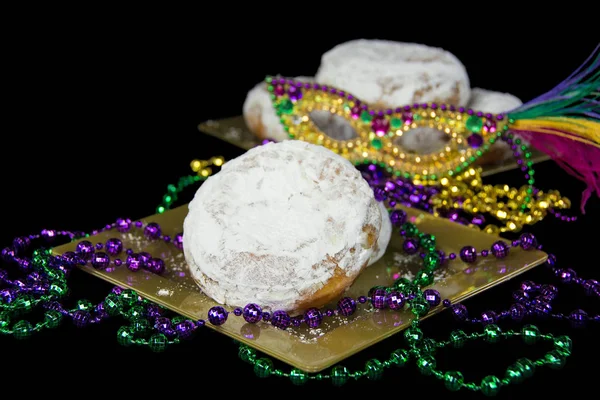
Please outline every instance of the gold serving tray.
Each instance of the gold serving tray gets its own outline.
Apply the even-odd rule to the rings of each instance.
[[[349,319],[338,316],[325,319],[321,327],[317,329],[303,327],[281,330],[263,321],[255,325],[246,323],[243,318],[231,314],[224,325],[216,327],[206,323],[208,327],[231,337],[275,358],[307,372],[318,372],[337,363],[358,352],[401,331],[408,326],[413,316],[409,311],[375,310],[365,305],[359,306],[356,314]],[[110,272],[96,270],[90,267],[81,267],[84,271],[121,287],[133,289],[140,295],[192,320],[206,319],[208,310],[217,304],[201,292],[188,273],[183,254],[172,245],[159,241],[147,241],[140,230],[124,233],[113,230],[98,234],[87,239],[94,243],[103,242],[112,237],[122,239],[125,249],[130,248],[135,252],[146,251],[165,260],[166,272],[161,276],[145,271],[131,272],[123,265]],[[520,249],[513,249],[510,255],[501,261],[493,257],[481,258],[477,263],[468,265],[456,260],[440,270],[432,287],[438,290],[442,296],[456,302],[462,301],[528,270],[542,263],[548,258],[542,251],[524,251]],[[397,277],[404,276],[409,278],[421,268],[419,256],[404,256],[402,250],[402,240],[394,234],[385,255],[376,263],[366,269],[345,295],[356,297],[367,293],[370,288],[377,285],[390,285]],[[406,209],[411,221],[417,224],[420,230],[435,235],[440,248],[447,253],[457,252],[467,243],[479,249],[489,248],[498,237],[411,209]],[[161,224],[163,234],[174,235],[182,231],[183,221],[187,213],[187,204],[175,209],[142,219],[145,223],[154,222]],[[77,241],[53,248],[55,255],[75,250]],[[441,305],[427,315],[433,315],[441,310]]]
[[[247,150],[258,145],[262,142],[248,129],[242,116],[233,117],[217,120],[212,120],[206,121],[198,125],[198,129],[202,132],[208,134],[245,150]],[[510,159],[499,163],[482,165],[482,171],[481,176],[483,177],[518,168],[516,161]],[[531,160],[534,164],[551,159],[547,155],[534,149],[531,150],[532,155]]]

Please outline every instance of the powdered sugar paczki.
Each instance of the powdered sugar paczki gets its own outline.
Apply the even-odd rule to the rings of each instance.
[[[315,80],[319,83],[334,87],[352,94],[363,101],[380,108],[393,108],[415,103],[434,102],[455,105],[465,105],[470,98],[470,83],[465,67],[453,54],[440,48],[436,48],[414,43],[406,43],[383,40],[373,40],[359,39],[339,44],[323,54]]]
[[[243,306],[248,303],[257,303],[265,309],[295,311],[312,304],[311,299],[325,289],[340,294],[352,283],[373,256],[382,223],[381,211],[370,187],[350,162],[323,147],[299,141],[285,141],[256,147],[224,165],[221,171],[210,178],[199,188],[189,207],[189,211],[184,223],[184,252],[191,274],[205,293],[219,303],[235,306]]]

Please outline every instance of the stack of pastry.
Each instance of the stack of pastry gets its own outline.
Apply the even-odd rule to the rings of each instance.
[[[514,109],[522,104],[521,100],[511,94],[470,87],[469,77],[463,64],[448,51],[419,44],[363,39],[340,44],[322,55],[320,67],[314,77],[303,77],[295,78],[301,81],[314,82],[343,90],[380,109],[401,107],[408,104],[434,102],[448,105],[461,106],[486,113],[501,113]],[[249,92],[243,106],[243,116],[248,127],[258,138],[279,141],[289,138],[275,113],[265,82],[260,82]],[[415,153],[428,154],[442,148],[449,138],[443,132],[428,128],[417,128],[399,138],[404,149]],[[333,138],[347,140],[356,135],[348,123],[338,116],[321,111],[311,113],[311,118],[319,128]],[[480,165],[501,162],[510,156],[510,148],[503,143],[499,143],[479,160]]]

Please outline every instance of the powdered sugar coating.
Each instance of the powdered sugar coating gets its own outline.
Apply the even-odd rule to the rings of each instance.
[[[280,121],[280,117],[277,116],[268,91],[266,82],[262,81],[249,91],[243,105],[243,116],[248,129],[257,136],[262,139],[271,139],[275,141],[283,141],[289,139],[289,135],[284,129]],[[311,77],[297,77],[296,80],[308,83],[315,80]]]
[[[253,302],[269,309],[296,310],[299,303],[307,300],[333,277],[341,274],[352,282],[367,264],[373,253],[382,222],[380,209],[371,189],[359,172],[350,162],[321,146],[294,140],[268,144],[251,149],[243,155],[225,164],[221,171],[208,179],[197,191],[184,222],[184,253],[192,275],[206,294],[218,302],[232,306],[241,306]]]
[[[523,104],[521,100],[512,94],[487,90],[479,88],[473,88],[471,91],[471,98],[469,99],[468,108],[486,113],[491,113],[496,114],[508,112],[522,105]]]
[[[379,202],[379,205],[382,219],[381,224],[381,228],[377,242],[375,250],[369,262],[369,266],[373,264],[379,260],[385,253],[389,244],[391,237],[392,231],[392,227],[388,212],[383,202]]]
[[[470,98],[470,83],[465,67],[454,55],[445,50],[414,43],[407,43],[382,40],[371,40],[361,39],[342,43],[323,54],[320,66],[315,78],[318,83],[325,84],[351,93],[363,101],[378,107],[392,108],[415,103],[435,102],[453,105],[465,105]]]

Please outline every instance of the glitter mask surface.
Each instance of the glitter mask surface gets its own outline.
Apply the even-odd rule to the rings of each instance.
[[[307,372],[319,372],[405,329],[411,322],[413,314],[409,311],[377,310],[363,304],[352,317],[336,316],[328,319],[317,329],[311,329],[304,326],[281,330],[268,323],[248,324],[241,318],[231,314],[226,324],[220,326],[206,325],[216,331],[231,337],[292,366]],[[182,252],[162,241],[149,241],[140,233],[121,233],[115,230],[110,230],[86,239],[103,242],[111,238],[119,238],[124,246],[136,251],[146,251],[159,256],[165,261],[166,271],[162,276],[145,271],[132,272],[122,266],[113,270],[97,270],[91,267],[80,267],[85,271],[104,280],[122,287],[133,289],[140,295],[173,311],[194,320],[205,318],[209,309],[218,304],[202,293],[187,271],[187,266]],[[547,258],[546,254],[538,250],[526,251],[515,248],[506,259],[499,260],[492,257],[482,258],[470,265],[456,260],[449,267],[444,263],[437,273],[434,282],[430,287],[439,291],[442,297],[456,302],[466,299],[520,274],[544,262]],[[386,253],[378,262],[367,268],[343,296],[357,296],[365,293],[375,286],[389,286],[399,277],[412,278],[421,267],[419,256],[405,256],[402,250],[402,241],[398,235],[393,235]],[[478,248],[489,248],[499,237],[479,231],[411,209],[405,209],[411,221],[424,231],[430,232],[436,236],[440,249],[447,253],[458,252],[464,243],[470,243]],[[182,231],[183,221],[187,213],[187,204],[168,211],[145,218],[143,222],[155,222],[160,224],[165,234],[174,235]],[[52,249],[55,255],[74,250],[79,240]],[[441,310],[443,306],[437,306],[426,317],[434,315]]]

